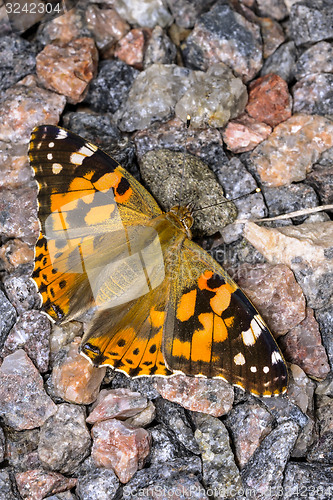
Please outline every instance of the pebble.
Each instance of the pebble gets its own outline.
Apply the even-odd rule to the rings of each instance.
[[[213,64],[219,62],[223,62],[229,66],[237,76],[241,77],[245,83],[252,79],[262,67],[262,44],[259,26],[247,20],[240,14],[232,9],[227,3],[222,2],[218,2],[206,13],[202,14],[197,21],[193,30],[182,47],[183,56],[186,66],[196,69],[206,70]]]
[[[163,30],[160,26],[155,26],[147,43],[146,48],[144,55],[143,67],[146,68],[151,65],[156,63],[167,64],[171,64],[176,62],[177,49],[175,45]]]
[[[57,124],[66,103],[65,97],[38,87],[35,78],[26,77],[26,78],[6,91],[2,96],[0,107],[0,113],[2,117],[0,125],[0,141],[13,144],[22,143],[27,144],[30,139],[31,132],[35,126],[46,123],[51,124]],[[14,156],[22,156],[17,154]]]
[[[270,17],[279,21],[283,20],[288,14],[288,11],[284,0],[256,0],[257,8],[260,16],[266,16]]]
[[[183,203],[195,202],[197,209],[216,204],[219,201],[225,201],[222,189],[211,170],[199,158],[186,154],[184,164],[184,155],[166,150],[150,151],[143,156],[139,162],[141,175],[154,197],[165,211],[178,204],[179,200],[183,168],[185,182],[181,194]],[[194,219],[194,224],[192,228],[193,234],[212,234],[235,219],[236,213],[234,205],[230,203],[226,203],[212,207],[208,210],[200,210]]]
[[[284,499],[289,500],[293,500],[301,495],[305,498],[311,499],[320,496],[325,499],[329,499],[332,493],[333,475],[332,467],[324,464],[311,464],[304,462],[294,462],[292,461],[287,464],[283,483]],[[314,495],[311,494],[315,491]]]
[[[148,492],[150,498],[160,498],[164,499],[171,498],[178,499],[180,491],[184,498],[191,498],[191,500],[208,500],[205,490],[197,478],[201,476],[201,463],[199,458],[195,457],[194,459],[176,459],[168,463],[163,463],[163,467],[159,464],[155,464],[136,473],[132,479],[127,483],[122,492],[124,500],[130,500],[142,497],[144,492]],[[163,492],[167,492],[162,496]]]
[[[315,316],[319,324],[322,340],[327,353],[328,358],[331,369],[333,368],[333,342],[332,338],[333,324],[333,304],[329,303],[326,307],[320,308],[315,311]]]
[[[110,49],[113,50],[116,42],[123,38],[130,30],[130,25],[120,17],[116,10],[112,9],[101,9],[95,4],[90,4],[87,8],[85,13],[87,25],[95,40],[97,48],[103,52],[107,52],[110,53]]]
[[[135,28],[130,31],[118,42],[114,52],[114,56],[128,65],[132,66],[138,69],[142,69],[145,49],[149,39],[151,36],[151,29],[145,28]]]
[[[294,3],[290,10],[290,21],[291,34],[293,39],[297,45],[301,45],[308,44],[332,38],[333,34],[333,14],[330,1],[322,0],[304,0],[304,1]]]
[[[209,9],[215,2],[215,0],[195,0],[195,2],[188,0],[167,0],[167,5],[173,16],[177,25],[183,28],[192,28],[194,25],[197,19],[201,14]]]
[[[163,398],[179,404],[188,410],[206,413],[217,417],[226,414],[231,409],[233,401],[233,388],[228,384],[222,380],[207,379],[188,377],[181,375],[177,375],[167,378],[156,378],[154,385]]]
[[[263,76],[272,73],[280,76],[284,80],[288,83],[292,82],[294,78],[295,71],[296,55],[296,49],[294,41],[290,41],[285,43],[280,46],[266,59],[260,72],[261,76]]]
[[[320,161],[313,166],[311,172],[307,176],[305,182],[314,188],[322,204],[333,204],[333,168],[331,163],[326,164],[323,160],[325,153],[324,153],[319,160]],[[332,156],[333,149],[331,150],[327,150]]]
[[[41,500],[50,494],[56,493],[68,490],[76,486],[77,478],[67,478],[61,474],[54,472],[41,469],[35,469],[15,474],[15,478],[18,490],[23,499],[32,500]]]
[[[1,355],[2,358],[13,353],[18,349],[24,349],[27,354],[36,366],[40,373],[44,373],[48,370],[50,349],[49,341],[50,333],[50,320],[41,312],[33,310],[24,312],[20,316],[18,320],[11,330],[5,342]]]
[[[209,491],[214,491],[214,497],[218,500],[230,497],[237,499],[244,498],[240,492],[242,489],[242,483],[240,474],[235,462],[235,459],[230,444],[230,440],[228,432],[222,421],[212,416],[198,413],[192,416],[196,427],[194,436],[199,446],[201,453],[203,466],[202,473],[204,483]]]
[[[258,21],[260,25],[262,38],[263,38],[263,55],[264,59],[266,59],[275,52],[278,47],[285,41],[285,36],[282,28],[279,23],[276,22],[269,17],[263,17],[265,18],[258,17]]]
[[[193,80],[191,85],[187,92],[180,98],[176,104],[175,109],[176,116],[180,118],[185,124],[189,113],[191,117],[191,126],[200,128],[213,127],[223,127],[230,119],[234,118],[244,111],[247,100],[247,93],[246,88],[240,78],[235,78],[231,70],[224,63],[220,63],[211,65],[206,72],[196,71],[192,73]]]
[[[76,475],[79,464],[90,454],[91,438],[85,422],[86,415],[84,408],[66,403],[57,405],[57,412],[47,420],[41,427],[38,448],[39,459],[45,469],[59,472],[63,474]]]
[[[129,23],[133,25],[146,26],[144,27],[153,28],[158,25],[164,28],[172,23],[172,16],[162,0],[132,0],[124,2],[123,0],[112,0],[112,5],[121,17],[125,19]]]
[[[148,404],[147,398],[137,392],[133,392],[127,389],[120,389],[114,389],[108,390],[104,389],[100,391],[98,397],[93,406],[92,411],[87,418],[87,422],[93,424],[97,422],[112,418],[116,418],[123,420],[138,414],[146,408]]]
[[[320,380],[325,379],[330,370],[326,353],[322,343],[318,324],[314,317],[313,310],[307,307],[307,314],[305,319],[287,333],[281,340],[281,344],[286,360],[296,364],[302,368],[307,375]]]
[[[333,145],[333,126],[332,122],[323,117],[300,114],[292,117],[277,126],[269,137],[255,148],[250,155],[248,159],[247,165],[251,172],[256,174],[264,185],[271,187],[276,187],[304,180],[306,176],[310,171],[313,164],[315,164],[322,153]]]
[[[27,41],[15,34],[0,37],[0,87],[1,93],[29,74],[35,72],[36,61],[35,50],[33,46]]]
[[[51,399],[46,393],[43,387],[43,379],[32,362],[23,350],[19,349],[12,354],[5,357],[0,368],[0,413],[5,424],[10,427],[16,430],[32,429],[40,426],[52,415],[56,412],[56,406]]]
[[[12,273],[16,272],[18,275],[23,274],[26,269],[31,266],[34,260],[34,251],[30,246],[18,239],[11,239],[1,246],[0,251],[0,263],[1,269],[8,273]]]
[[[110,500],[114,498],[119,488],[120,483],[117,477],[113,471],[105,468],[97,467],[91,457],[88,457],[80,466],[77,475],[76,494],[80,499],[99,500]]]
[[[228,414],[224,423],[231,435],[234,446],[237,463],[241,469],[245,466],[254,453],[259,448],[263,438],[273,430],[274,417],[264,408],[257,402],[250,401],[245,403],[236,405]]]
[[[106,367],[96,368],[85,358],[79,354],[78,349],[81,342],[81,338],[77,336],[72,343],[62,348],[59,352],[54,365],[51,376],[50,385],[53,395],[61,398],[69,402],[80,404],[89,404],[95,401],[98,395],[101,383],[105,374]]]
[[[14,495],[14,493],[10,473],[11,475],[11,471],[10,468],[3,468],[0,472],[0,500],[17,500],[17,495]]]
[[[307,456],[307,460],[311,462],[316,462],[329,464],[333,464],[333,450],[332,446],[333,442],[333,424],[332,420],[333,402],[332,398],[325,396],[319,398],[316,412],[317,424],[319,430],[319,434],[318,438],[312,446]]]
[[[51,43],[56,42],[57,45],[64,46],[73,40],[87,36],[91,36],[91,34],[87,27],[87,24],[85,10],[73,6],[73,8],[59,16],[47,22],[40,24],[37,31],[36,41],[41,48]]]
[[[273,127],[286,120],[291,117],[292,99],[289,93],[287,83],[279,76],[275,74],[268,74],[257,79],[251,82],[249,86],[249,96],[246,108],[247,113],[258,122],[263,122]]]
[[[297,184],[291,184],[286,186],[274,187],[263,187],[262,189],[263,193],[270,217],[272,217],[308,208],[312,208],[318,205],[318,198],[313,188],[303,183],[299,183]],[[304,222],[307,219],[308,215],[305,215],[292,218],[292,221],[297,224]]]
[[[260,447],[253,455],[241,472],[243,483],[243,487],[255,492],[255,496],[257,500],[272,498],[278,498],[278,493],[281,488],[284,477],[284,470],[299,433],[299,427],[294,421],[288,421],[280,424],[266,436],[262,442]]]
[[[316,115],[333,115],[333,73],[317,73],[306,76],[297,82],[292,89],[294,101],[294,113],[306,113]]]
[[[126,99],[135,78],[139,73],[137,70],[127,65],[123,61],[107,60],[100,63],[97,76],[92,80],[87,94],[84,100],[86,103],[90,104],[92,109],[100,113],[115,113]]]
[[[48,89],[65,96],[69,103],[76,104],[83,100],[88,89],[88,85],[97,71],[98,53],[94,43],[93,39],[86,37],[71,41],[66,46],[62,47],[52,44],[47,45],[38,55],[36,61],[37,73],[39,81]]]
[[[178,440],[191,452],[195,454],[199,454],[199,448],[194,436],[192,428],[192,422],[183,408],[175,403],[169,401],[162,398],[155,399],[156,415],[156,421],[162,424],[171,430],[176,434]]]
[[[267,259],[272,264],[276,263],[285,264],[294,272],[296,279],[301,287],[306,298],[308,306],[315,309],[324,307],[330,300],[332,293],[332,261],[330,257],[333,227],[331,221],[317,223],[306,223],[296,226],[288,226],[277,228],[269,228],[260,227],[251,222],[247,222],[245,226],[244,235]]]
[[[156,412],[155,405],[151,402],[153,401],[148,401],[147,406],[145,409],[133,416],[128,418],[126,418],[125,422],[132,427],[146,427],[152,422],[155,420]]]
[[[222,136],[227,148],[234,153],[242,153],[248,151],[252,151],[254,148],[268,137],[272,131],[271,127],[265,123],[257,121],[246,113],[243,113],[235,119],[228,122],[227,126],[222,131]]]
[[[0,344],[1,348],[2,348],[7,337],[16,320],[17,316],[15,309],[1,289],[0,292]]]
[[[92,429],[93,445],[91,453],[93,460],[97,466],[114,470],[119,479],[123,483],[127,483],[133,476],[138,469],[142,469],[147,458],[150,452],[151,441],[149,433],[144,428],[132,428],[125,423],[115,419],[111,419],[95,423]]]
[[[172,463],[173,461],[178,459],[187,460],[194,458],[192,453],[181,443],[175,431],[168,426],[161,424],[159,424],[150,429],[150,434],[152,439],[153,445],[150,455],[150,461],[152,465],[159,465],[163,463]]]
[[[38,468],[42,468],[38,455],[38,447],[40,432],[39,428],[37,429],[18,431],[10,429],[6,429],[6,460],[8,460],[8,464],[17,472],[23,472],[26,470]]]
[[[322,41],[312,46],[303,52],[297,60],[296,64],[295,77],[299,80],[309,75],[317,73],[333,73],[333,47],[332,43]]]
[[[257,308],[269,327],[276,336],[284,335],[287,331],[299,324],[305,318],[306,310],[305,299],[301,288],[296,281],[292,272],[286,265],[282,264],[273,265],[266,263],[253,266],[246,264],[240,265],[234,278]]]

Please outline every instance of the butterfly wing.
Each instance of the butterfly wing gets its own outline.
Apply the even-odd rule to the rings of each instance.
[[[254,394],[268,396],[280,394],[286,390],[287,382],[287,370],[278,346],[256,309],[242,291],[213,258],[190,240],[185,239],[173,274],[170,295],[172,306],[168,308],[164,329],[164,336],[162,348],[164,359],[169,369],[191,375],[210,377],[221,377],[233,384],[240,386]]]
[[[41,223],[41,234],[36,247],[36,262],[33,277],[43,298],[43,307],[55,320],[73,319],[94,305],[94,291],[91,286],[91,279],[97,279],[95,269],[110,261],[110,247],[116,260],[123,255],[125,246],[128,242],[128,228],[146,224],[150,219],[159,215],[161,211],[152,196],[124,169],[114,160],[96,147],[78,136],[58,127],[46,125],[37,128],[33,131],[30,144],[29,157],[39,185],[39,216]]]

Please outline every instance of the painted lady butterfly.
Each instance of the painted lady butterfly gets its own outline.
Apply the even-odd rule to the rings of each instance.
[[[41,223],[41,232],[36,249],[36,262],[33,276],[43,300],[43,308],[52,318],[61,323],[84,317],[89,323],[81,344],[81,353],[97,366],[109,365],[133,377],[158,375],[165,376],[180,372],[189,375],[222,378],[255,394],[264,396],[279,395],[287,390],[287,369],[277,344],[255,308],[240,289],[210,255],[192,241],[190,229],[193,220],[189,208],[176,206],[164,214],[148,191],[113,159],[93,145],[78,136],[56,126],[42,126],[33,130],[29,155],[39,186],[39,215]]]

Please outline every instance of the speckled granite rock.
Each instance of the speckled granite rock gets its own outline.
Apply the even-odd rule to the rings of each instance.
[[[79,8],[81,6],[75,7],[73,4],[73,8],[62,14],[62,15],[51,20],[40,24],[37,30],[36,39],[37,44],[40,50],[47,45],[53,42],[57,42],[60,45],[64,45],[75,39],[87,36],[92,36],[87,26],[86,17],[85,13],[86,9]]]
[[[10,475],[10,471],[11,472],[9,468],[5,468],[0,471],[0,500],[17,500],[17,495],[14,494],[14,490],[11,479]]]
[[[143,69],[143,61],[145,49],[148,42],[151,36],[151,30],[147,28],[134,28],[127,33],[124,37],[119,40],[115,48],[114,56],[125,63],[138,69]]]
[[[332,269],[333,265],[331,257],[332,235],[333,228],[332,221],[317,223],[305,223],[298,226],[289,226],[272,229],[260,227],[253,223],[246,223],[244,235],[271,263],[284,263],[291,268],[307,299],[308,306],[315,308],[322,308],[329,302],[332,294]]]
[[[289,184],[293,182],[304,180],[311,167],[318,159],[321,153],[333,145],[333,126],[332,122],[322,117],[298,114],[292,117],[277,126],[267,140],[261,143],[250,155],[247,163],[251,173],[256,173],[260,178],[262,183],[270,187],[276,187]]]
[[[257,6],[260,16],[267,16],[277,20],[282,20],[288,15],[288,11],[285,4],[284,0],[257,0]]]
[[[332,338],[333,324],[333,303],[329,303],[328,305],[315,311],[315,316],[319,324],[323,343],[327,353],[329,362],[332,370],[333,368],[333,342]]]
[[[29,500],[33,498],[35,500],[42,500],[46,495],[64,491],[71,489],[76,485],[76,478],[67,478],[61,474],[41,469],[34,469],[19,473],[15,475],[16,483],[21,496]]]
[[[184,163],[184,155],[164,150],[147,152],[140,160],[140,169],[142,177],[154,196],[165,211],[178,204],[180,194],[183,206],[191,202],[195,202],[197,208],[215,204],[219,201],[224,201],[223,192],[211,170],[197,157],[186,155]],[[201,233],[212,234],[235,218],[237,212],[231,203],[226,203],[206,210],[199,211],[194,219],[193,234]],[[183,164],[184,164],[184,181],[182,178]],[[183,190],[179,189],[183,181]]]
[[[199,15],[208,10],[215,1],[216,0],[167,0],[167,4],[169,8],[175,19],[177,25],[184,28],[190,28],[194,26],[195,22]]]
[[[1,92],[12,86],[27,75],[34,72],[36,63],[35,50],[30,43],[17,35],[14,34],[0,37],[0,88]]]
[[[301,495],[304,498],[309,500],[313,498],[318,498],[321,494],[325,499],[329,499],[332,495],[333,474],[332,467],[321,464],[312,464],[296,462],[291,462],[287,464],[283,483],[284,495],[284,499],[289,500],[293,500]]]
[[[157,390],[164,398],[177,403],[189,410],[207,413],[213,416],[220,416],[226,414],[231,408],[234,395],[232,387],[222,380],[202,379],[201,378],[187,377],[183,375],[177,375],[167,378],[156,377],[154,385]]]
[[[218,500],[230,497],[237,499],[244,498],[241,492],[242,488],[242,484],[239,471],[235,463],[233,454],[230,445],[230,441],[228,432],[223,423],[218,419],[208,415],[198,413],[193,415],[193,419],[196,427],[195,436],[202,454],[203,468],[203,479],[204,483],[209,490],[214,491],[214,497]]]
[[[297,45],[311,43],[332,38],[333,34],[333,14],[330,0],[302,0],[301,2],[297,2],[290,8],[290,20],[292,37]]]
[[[270,135],[272,128],[268,125],[266,123],[260,122],[251,117],[246,113],[244,113],[234,120],[230,121],[222,132],[223,139],[228,149],[234,153],[240,153],[252,150]]]
[[[299,429],[297,424],[292,421],[288,421],[277,426],[262,442],[260,448],[256,451],[247,464],[243,469],[241,473],[244,487],[254,490],[258,500],[270,498],[271,499],[277,499],[279,490],[281,488],[284,477],[283,472],[298,435]]]
[[[129,1],[117,0],[112,0],[112,5],[121,17],[131,24],[152,28],[159,24],[162,28],[172,23],[172,17],[162,0],[133,0]]]
[[[90,4],[85,12],[85,16],[87,24],[87,27],[93,35],[97,46],[102,52],[109,51],[114,46],[116,42],[123,38],[130,29],[130,27],[119,15],[115,9],[101,9],[95,4]]]
[[[297,60],[296,65],[295,75],[298,80],[307,76],[314,73],[333,73],[333,47],[331,43],[323,41],[312,46],[303,52]]]
[[[77,478],[76,493],[80,499],[99,500],[108,500],[113,499],[119,488],[120,483],[117,477],[113,471],[105,468],[97,467],[91,457],[88,457],[81,465],[78,471]]]
[[[175,62],[176,56],[176,47],[174,44],[160,26],[157,25],[153,30],[150,38],[147,43],[146,49],[144,55],[144,59],[143,64],[144,68],[156,63],[167,64],[171,64]]]
[[[211,8],[209,12],[201,15],[195,25],[194,29],[182,47],[183,55],[186,65],[196,69],[206,70],[211,64],[218,62],[223,62],[229,66],[237,76],[242,77],[244,81],[250,81],[262,67],[262,45],[259,27],[245,19],[242,15],[236,12],[226,3],[219,1]]]
[[[56,412],[56,406],[43,389],[43,379],[31,361],[23,350],[19,349],[15,353],[10,355],[5,358],[0,368],[0,412],[5,424],[17,430],[30,429],[37,427],[43,424],[45,420]]]
[[[38,457],[38,445],[40,432],[39,428],[37,429],[16,431],[11,429],[6,429],[6,459],[8,460],[8,464],[17,472],[22,472],[29,469],[42,468],[42,466]]]
[[[265,75],[271,73],[277,74],[287,82],[289,83],[293,80],[295,71],[296,55],[296,49],[294,41],[290,41],[277,48],[277,50],[266,59],[260,73],[261,75]]]
[[[272,217],[308,208],[312,208],[318,205],[318,198],[313,188],[309,189],[309,186],[301,183],[296,184],[291,184],[287,186],[273,187],[267,187],[263,186],[262,190],[269,213],[269,217]],[[295,217],[291,220],[296,223],[301,223],[305,221],[308,215],[304,215],[302,216]]]
[[[86,414],[84,408],[66,403],[57,405],[57,412],[46,421],[41,427],[40,438],[38,446],[38,452],[41,462],[46,469],[60,472],[64,474],[76,474],[78,466],[88,455],[90,451],[91,439],[85,421]],[[56,441],[57,445],[53,446]]]
[[[317,73],[306,76],[296,83],[292,90],[294,101],[294,113],[303,113],[323,115],[333,115],[333,74],[325,73]]]
[[[17,316],[16,311],[12,304],[9,301],[4,293],[0,289],[0,319],[1,317],[0,324],[0,346],[2,350],[4,344],[9,332],[14,324]]]

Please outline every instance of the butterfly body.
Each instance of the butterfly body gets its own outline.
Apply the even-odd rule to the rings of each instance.
[[[41,235],[36,247],[36,263],[33,277],[42,296],[44,310],[57,321],[64,322],[84,317],[90,318],[81,345],[81,353],[97,366],[109,365],[131,376],[167,376],[177,373],[209,377],[220,377],[257,395],[277,395],[286,391],[287,375],[285,363],[271,334],[251,302],[214,259],[191,240],[192,215],[188,207],[174,207],[164,214],[151,195],[125,170],[107,155],[85,140],[58,127],[42,126],[33,131],[29,154],[39,185]]]

